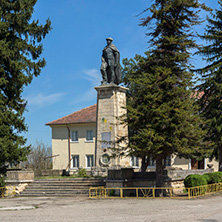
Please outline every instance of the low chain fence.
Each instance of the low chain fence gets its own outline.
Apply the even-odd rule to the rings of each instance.
[[[0,198],[9,197],[17,195],[16,194],[16,187],[14,186],[8,186],[4,187],[0,187]]]
[[[160,188],[154,187],[125,187],[115,188],[99,187],[95,187],[89,188],[89,198],[172,198],[189,199],[214,193],[221,192],[222,190],[222,183],[216,183],[218,184],[213,184],[196,187],[188,188],[180,188],[164,187]]]

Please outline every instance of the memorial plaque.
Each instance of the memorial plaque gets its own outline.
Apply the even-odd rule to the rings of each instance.
[[[110,148],[111,146],[111,132],[103,132],[101,135],[102,143],[101,144],[101,148],[105,148],[103,149],[107,148]]]

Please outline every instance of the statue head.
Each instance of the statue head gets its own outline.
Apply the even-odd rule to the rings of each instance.
[[[106,38],[107,44],[108,45],[112,43],[113,39],[111,37],[107,37],[109,38]]]

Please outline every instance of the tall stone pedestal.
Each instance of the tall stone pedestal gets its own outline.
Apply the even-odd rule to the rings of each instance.
[[[113,85],[103,85],[95,88],[97,91],[97,130],[96,141],[95,156],[96,166],[103,167],[125,167],[129,166],[130,162],[128,157],[122,158],[111,158],[112,154],[112,147],[117,148],[118,144],[115,143],[119,137],[128,136],[128,127],[120,123],[119,117],[126,113],[126,108],[125,110],[126,102],[126,94],[127,88],[121,86]],[[125,145],[121,144],[123,146]]]

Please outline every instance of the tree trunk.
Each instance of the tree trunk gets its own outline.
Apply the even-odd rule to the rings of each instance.
[[[163,178],[164,169],[163,160],[161,155],[159,155],[156,160],[156,186],[157,188],[160,187],[164,187],[164,183]],[[156,196],[163,196],[163,192],[164,190],[162,189],[156,189]]]
[[[219,158],[218,156],[219,160],[219,164],[218,171],[222,171],[222,145],[219,150]]]
[[[146,170],[148,165],[148,158],[149,157],[146,156],[142,157],[141,173],[142,172],[143,174]]]

